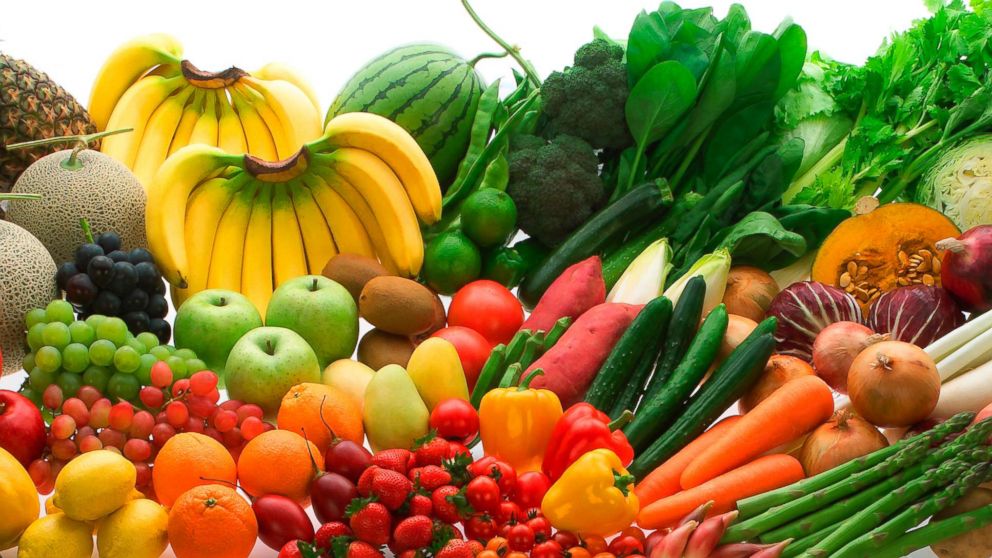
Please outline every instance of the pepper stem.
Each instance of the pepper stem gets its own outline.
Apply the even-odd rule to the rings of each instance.
[[[621,491],[621,492],[625,497],[629,495],[630,491],[629,486],[635,483],[636,480],[634,476],[630,474],[621,474],[618,470],[613,470],[614,483],[614,487]]]
[[[541,80],[531,63],[521,56],[519,47],[511,45],[503,39],[484,23],[472,7],[468,0],[462,0],[462,5],[479,28],[493,40],[511,56],[521,67],[525,72],[530,80],[538,87],[541,85]]]
[[[535,378],[539,376],[544,375],[543,369],[537,368],[528,374],[520,383],[518,387],[518,391],[523,391],[529,388],[530,384]]]
[[[629,410],[625,409],[619,416],[608,424],[608,426],[611,432],[625,427],[633,420],[634,416],[633,412]]]
[[[86,218],[80,218],[79,222],[83,232],[85,240],[89,243],[94,243],[95,241],[89,222]]]

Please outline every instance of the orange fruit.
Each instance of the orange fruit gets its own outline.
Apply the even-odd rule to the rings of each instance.
[[[166,507],[171,507],[178,497],[193,487],[209,484],[228,483],[233,487],[237,481],[237,467],[231,455],[224,446],[212,438],[198,433],[180,433],[169,439],[157,455],[152,469],[155,492],[159,502]]]
[[[167,530],[171,545],[176,558],[245,558],[250,555],[255,544],[258,530],[257,522],[250,505],[231,488],[217,484],[208,484],[195,487],[180,495],[170,510]]]
[[[337,388],[317,383],[303,383],[292,387],[282,400],[277,417],[278,429],[290,430],[302,435],[315,444],[322,454],[329,448],[333,437],[328,427],[339,437],[359,444],[363,444],[364,434],[361,410],[347,393]]]
[[[324,463],[322,455],[314,444],[306,440],[299,434],[286,430],[271,430],[254,438],[243,448],[237,466],[240,485],[247,493],[255,497],[271,494],[278,494],[289,498],[305,506],[309,501],[309,486],[315,475],[314,463],[318,469],[323,469]]]

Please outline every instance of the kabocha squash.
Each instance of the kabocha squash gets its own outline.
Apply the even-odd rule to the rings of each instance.
[[[864,309],[884,293],[899,287],[915,284],[940,286],[940,259],[942,252],[934,246],[942,239],[957,234],[958,229],[952,221],[939,212],[922,205],[911,203],[892,203],[862,212],[843,221],[826,239],[820,249],[812,267],[811,276],[813,280],[839,287],[854,296]],[[877,204],[858,204],[870,207]]]

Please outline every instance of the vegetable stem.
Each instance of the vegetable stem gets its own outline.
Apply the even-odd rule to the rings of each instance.
[[[470,4],[468,0],[462,0],[462,4],[469,15],[480,29],[502,48],[518,63],[535,86],[540,87],[541,83],[540,77],[530,62],[522,57],[518,46],[511,45],[492,30],[480,17]]]

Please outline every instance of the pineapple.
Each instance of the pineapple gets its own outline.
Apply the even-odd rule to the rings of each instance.
[[[88,134],[97,131],[84,107],[60,86],[49,79],[47,75],[25,62],[0,53],[0,192],[8,192],[21,172],[37,159],[66,146],[46,146],[8,152],[3,145],[58,136]]]

